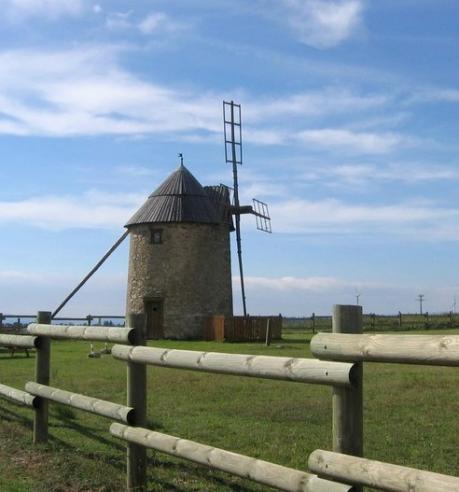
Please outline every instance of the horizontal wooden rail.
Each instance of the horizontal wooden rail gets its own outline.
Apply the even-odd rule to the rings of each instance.
[[[127,343],[132,344],[136,343],[136,334],[135,330],[131,328],[109,327],[98,326],[56,325],[30,323],[27,328],[28,334],[46,336],[56,339],[68,339],[79,340],[98,341],[118,343]]]
[[[244,478],[289,492],[348,492],[352,490],[351,486],[321,479],[315,475],[224,450],[138,427],[134,427],[113,423],[110,428],[111,434],[121,439],[166,453],[173,456],[185,459]]]
[[[25,318],[32,319],[36,318],[36,315],[30,315],[12,314],[2,314],[3,318],[16,318],[14,319],[21,318]]]
[[[340,361],[364,361],[431,365],[452,366],[459,366],[459,335],[391,335],[379,334],[375,335],[367,334],[362,335],[350,334],[335,334],[321,333],[312,338],[310,346],[313,354],[321,359]]]
[[[353,364],[320,361],[313,359],[219,353],[169,349],[137,346],[133,347],[114,345],[112,349],[112,355],[118,359],[145,364],[168,367],[253,377],[330,385],[352,386]]]
[[[117,404],[107,401],[71,392],[32,382],[28,382],[25,386],[26,391],[34,395],[39,396],[45,399],[63,404],[85,411],[102,416],[131,424],[133,424],[135,416],[133,408]]]
[[[38,347],[39,343],[38,337],[32,336],[22,335],[18,335],[0,334],[0,346],[5,346],[27,348],[34,348]]]
[[[450,476],[381,462],[322,450],[316,450],[309,456],[308,465],[309,469],[321,476],[332,479],[354,484],[358,484],[385,491],[396,492],[457,492],[459,488],[459,477]]]
[[[38,397],[31,394],[6,385],[0,384],[0,396],[1,396],[21,405],[36,408],[38,407]]]

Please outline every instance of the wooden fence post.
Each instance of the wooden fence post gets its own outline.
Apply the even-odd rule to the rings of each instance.
[[[0,329],[4,328],[3,327],[3,322],[4,316],[3,318],[3,313],[0,313]]]
[[[146,372],[147,370],[146,365],[132,362],[127,362],[127,406],[135,409],[135,426],[142,427],[146,427]],[[142,491],[146,490],[146,448],[140,445],[132,443],[127,443],[127,487],[128,491]],[[136,345],[145,345],[145,318],[144,314],[140,314],[128,313],[126,320],[127,326],[136,329]]]
[[[312,331],[314,335],[316,332],[316,320],[315,313],[313,312],[311,317],[312,321]]]
[[[49,337],[40,336],[40,340],[38,348],[36,350],[36,359],[35,380],[37,384],[49,385],[50,379],[50,348],[51,346]],[[35,409],[33,431],[33,444],[46,443],[48,440],[48,400],[40,398],[38,408]],[[44,324],[51,324],[51,312],[45,311],[39,311],[37,315],[37,323]]]
[[[270,346],[271,342],[271,332],[270,319],[268,316],[266,327],[266,331],[265,344],[266,346]]]
[[[340,453],[362,457],[363,453],[363,363],[356,363],[353,387],[349,388],[337,387],[333,387],[333,451]],[[352,333],[361,334],[363,331],[362,314],[362,307],[354,305],[334,305],[332,327],[333,333]],[[360,492],[364,489],[360,487],[354,490]]]
[[[398,313],[398,318],[399,318],[398,320],[399,324],[399,328],[402,328],[402,313],[400,310]]]

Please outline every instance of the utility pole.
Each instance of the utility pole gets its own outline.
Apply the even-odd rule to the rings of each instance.
[[[424,314],[423,313],[423,300],[425,296],[424,294],[419,294],[417,297],[418,300],[420,305],[420,315]]]
[[[356,293],[355,298],[356,296],[356,305],[359,305],[359,299],[361,295],[360,293]]]

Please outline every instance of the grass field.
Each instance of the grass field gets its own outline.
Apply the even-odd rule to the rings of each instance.
[[[405,313],[401,315],[387,315],[364,313],[362,319],[364,332],[408,331],[415,330],[439,330],[459,328],[459,314],[455,313],[432,314],[424,313],[423,315],[411,313],[412,314]],[[309,317],[305,318],[283,318],[283,326],[291,330],[297,329],[310,331],[314,328],[316,332],[323,331],[331,331],[332,327],[332,315],[322,316]]]
[[[148,371],[149,428],[304,470],[309,453],[317,448],[331,449],[331,388],[317,386],[150,367]],[[370,458],[459,476],[459,402],[458,395],[459,371],[454,368],[366,364],[364,384],[365,455]],[[109,420],[54,404],[50,405],[50,444],[34,448],[31,444],[32,411],[0,400],[0,491],[122,491],[125,483],[125,446],[108,434]],[[124,404],[126,400],[126,364],[106,356],[100,359],[88,359],[89,344],[81,342],[53,342],[51,384],[57,387]],[[149,452],[149,488],[156,491],[259,491],[267,488],[160,454]],[[310,357],[309,344],[310,334],[295,331],[286,333],[284,340],[267,347],[261,344],[159,341],[156,346],[239,353]],[[6,353],[0,353],[0,382],[22,389],[26,381],[33,379],[34,358],[19,354],[12,358]],[[459,330],[441,330],[436,333],[454,333],[459,334]]]

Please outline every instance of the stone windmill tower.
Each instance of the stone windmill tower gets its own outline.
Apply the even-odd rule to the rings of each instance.
[[[231,275],[230,232],[233,228],[229,203],[229,189],[223,185],[203,187],[183,164],[183,158],[182,163],[152,194],[126,224],[130,237],[130,247],[127,301],[127,312],[145,313],[147,318],[146,329],[146,338],[173,338],[182,339],[202,337],[205,318],[211,315],[233,316]]]

